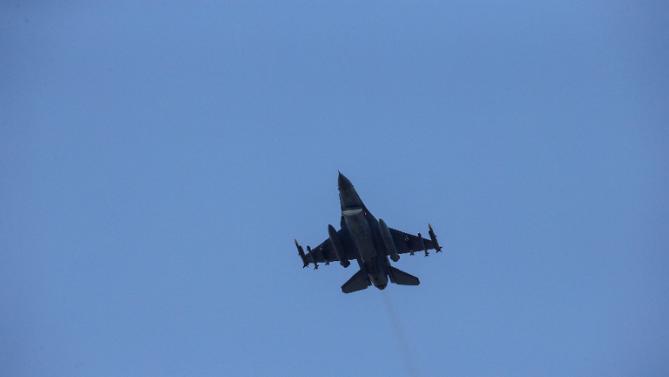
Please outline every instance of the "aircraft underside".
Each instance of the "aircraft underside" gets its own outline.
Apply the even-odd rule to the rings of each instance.
[[[343,293],[349,293],[365,289],[372,285],[383,290],[390,282],[400,285],[420,285],[419,279],[392,266],[389,257],[394,263],[400,260],[400,254],[408,253],[412,255],[416,252],[424,252],[425,256],[429,255],[428,250],[442,251],[431,225],[429,228],[429,239],[424,239],[420,233],[413,235],[388,227],[382,219],[376,219],[368,210],[347,178],[340,173],[339,180],[340,201],[342,214],[341,229],[337,231],[332,225],[328,226],[328,238],[315,248],[307,247],[307,254],[295,240],[298,252],[303,262],[303,268],[312,263],[317,270],[320,263],[338,262],[345,268],[349,266],[351,261],[357,261],[360,269],[341,286]]]

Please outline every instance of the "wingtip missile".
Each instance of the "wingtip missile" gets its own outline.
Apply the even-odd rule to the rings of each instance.
[[[295,238],[295,243],[298,253],[298,254],[303,262],[303,268],[307,267],[309,263],[302,247]]]
[[[429,235],[430,239],[434,245],[436,252],[440,252],[442,249],[442,248],[438,242],[436,235],[431,224],[428,224],[429,231]]]

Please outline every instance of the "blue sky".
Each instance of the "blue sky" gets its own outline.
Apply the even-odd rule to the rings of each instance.
[[[67,1],[52,3],[5,1],[0,7],[0,207],[0,374],[10,376],[506,376],[665,376],[669,374],[668,179],[669,62],[667,5],[659,1],[521,2],[471,1],[271,2]],[[371,210],[393,227],[417,233],[433,223],[447,252],[442,255],[403,257],[396,266],[421,278],[421,287],[391,287],[345,295],[338,289],[355,271],[334,264],[315,271],[302,269],[291,240],[314,245],[325,239],[327,223],[339,224],[336,175],[338,168],[351,179]]]

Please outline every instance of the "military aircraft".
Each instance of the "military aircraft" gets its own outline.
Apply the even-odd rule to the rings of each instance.
[[[338,184],[341,208],[341,229],[337,231],[332,225],[328,225],[329,238],[313,249],[307,245],[307,254],[296,239],[295,244],[303,263],[303,268],[313,263],[315,269],[318,269],[318,263],[328,264],[337,260],[345,268],[349,266],[351,260],[356,260],[360,268],[341,288],[344,293],[350,293],[368,288],[372,284],[382,291],[389,282],[401,285],[419,285],[419,279],[390,265],[388,257],[395,263],[400,259],[400,254],[422,252],[428,257],[428,250],[433,249],[440,253],[441,249],[431,224],[429,226],[429,239],[424,239],[420,233],[413,235],[388,227],[382,219],[376,219],[363,203],[349,179],[339,172]]]

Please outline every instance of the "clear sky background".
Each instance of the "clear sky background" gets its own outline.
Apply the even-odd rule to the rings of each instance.
[[[0,8],[0,376],[16,376],[658,376],[669,376],[669,201],[669,71],[669,8],[665,1],[455,1],[189,1],[86,1],[30,2],[6,0]],[[302,268],[292,242],[315,245],[326,238],[327,223],[340,223],[336,180],[338,168],[351,179],[371,210],[391,226],[414,233],[433,223],[447,252],[439,255],[403,257],[396,266],[421,278],[421,287],[393,286],[344,295],[339,288],[356,270],[333,264],[315,271]]]

